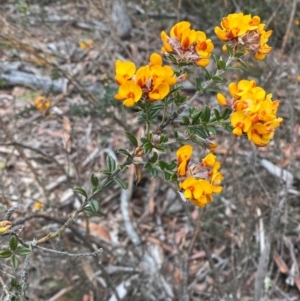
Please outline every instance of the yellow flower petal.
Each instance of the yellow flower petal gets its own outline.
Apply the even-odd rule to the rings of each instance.
[[[202,161],[205,167],[206,166],[213,166],[216,161],[216,156],[214,154],[210,153],[206,156],[206,157],[202,159]]]
[[[157,53],[152,53],[150,57],[150,66],[158,65],[161,66],[162,64],[162,59],[161,55],[160,55]]]
[[[216,97],[219,104],[219,105],[224,106],[228,105],[228,103],[224,95],[220,93],[219,94],[218,92]]]

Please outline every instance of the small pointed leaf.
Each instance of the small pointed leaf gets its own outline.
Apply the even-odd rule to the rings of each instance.
[[[0,250],[0,258],[7,258],[11,257],[12,253],[10,250],[6,249],[2,250]]]
[[[204,106],[206,107],[203,109],[203,112],[201,118],[203,122],[208,122],[210,119],[210,115],[211,111],[209,107],[208,106]]]
[[[11,258],[11,263],[15,271],[18,267],[19,265],[19,260],[14,254]]]
[[[31,249],[24,247],[20,247],[14,252],[18,255],[23,256],[27,255],[31,253]]]
[[[18,246],[18,242],[17,238],[13,235],[13,237],[12,235],[9,242],[10,248],[13,252],[14,251],[16,250]]]
[[[91,183],[94,187],[98,187],[99,181],[97,177],[94,173],[92,173],[91,178]]]
[[[127,184],[123,180],[118,178],[114,178],[114,180],[122,189],[126,190],[127,188]]]
[[[125,134],[126,136],[130,141],[133,145],[133,146],[137,147],[138,146],[138,142],[135,136],[131,133],[126,131]]]
[[[72,190],[74,190],[74,192],[78,193],[86,197],[87,197],[87,193],[86,192],[83,188],[79,187],[76,187]]]
[[[107,155],[106,160],[107,169],[111,172],[115,171],[116,167],[116,163],[114,159],[109,155]]]

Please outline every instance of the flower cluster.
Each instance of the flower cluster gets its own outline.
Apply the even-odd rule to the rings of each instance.
[[[260,18],[257,16],[251,17],[251,15],[245,15],[242,13],[233,13],[235,14],[230,14],[221,21],[221,27],[215,27],[215,32],[218,37],[221,41],[226,42],[235,50],[239,48],[249,53],[257,60],[261,60],[265,59],[266,55],[271,52],[272,48],[267,45],[268,39],[272,33],[272,30],[266,31],[264,30],[265,24],[260,23]]]
[[[223,174],[219,171],[220,167],[220,163],[216,160],[216,156],[210,152],[199,164],[192,164],[190,167],[189,164],[193,149],[193,147],[189,145],[185,145],[177,150],[176,154],[178,162],[177,175],[178,173],[179,186],[183,194],[184,198],[189,200],[195,205],[201,207],[205,207],[207,203],[212,202],[212,194],[219,194],[222,190],[222,186],[219,185],[223,179]]]
[[[46,111],[50,108],[51,104],[51,101],[42,96],[37,96],[39,97],[36,97],[34,101],[34,105],[37,109],[38,111],[43,112],[41,111]]]
[[[168,65],[162,66],[162,58],[158,53],[153,53],[150,57],[150,62],[148,65],[140,67],[137,71],[135,64],[130,61],[123,62],[119,60],[116,61],[116,73],[115,77],[116,83],[120,86],[118,92],[115,96],[115,99],[122,101],[125,106],[130,107],[134,105],[141,100],[149,100],[153,102],[164,99],[170,93],[170,87],[179,81],[185,79],[186,75],[181,75],[180,77],[176,77],[172,68]]]
[[[231,124],[233,127],[233,133],[237,136],[239,136],[246,132],[249,139],[256,145],[261,147],[267,145],[273,137],[275,130],[282,122],[282,118],[277,118],[276,115],[279,104],[279,100],[273,101],[271,99],[273,94],[267,94],[263,88],[256,86],[256,82],[253,80],[240,80],[237,84],[233,82],[228,86],[230,95],[232,96],[232,100],[228,101],[223,94],[219,93],[217,95],[217,99],[220,105],[225,106],[229,106],[234,110],[230,117]]]
[[[191,29],[191,24],[186,21],[181,21],[173,26],[170,31],[170,36],[168,36],[164,30],[161,34],[161,37],[164,45],[162,49],[163,53],[171,54],[175,61],[175,63],[179,64],[183,64],[187,65],[194,64],[201,67],[205,67],[209,64],[210,60],[209,59],[214,48],[214,46],[211,40],[206,38],[206,34],[204,32]]]

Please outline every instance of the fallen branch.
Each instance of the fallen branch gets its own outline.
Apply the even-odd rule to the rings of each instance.
[[[2,68],[3,72],[0,75],[0,80],[4,81],[6,85],[11,86],[21,86],[35,89],[39,90],[50,91],[53,93],[65,93],[69,84],[69,80],[64,78],[54,80],[49,77],[36,75],[25,72],[14,70],[6,70]],[[103,91],[103,87],[100,83],[96,83],[88,86],[83,86],[79,84],[76,86],[76,90],[83,93],[87,91],[92,94],[98,94]]]

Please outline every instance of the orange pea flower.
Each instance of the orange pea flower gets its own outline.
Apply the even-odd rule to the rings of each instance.
[[[139,85],[138,85],[132,81],[126,81],[128,82],[124,82],[119,88],[119,92],[115,96],[114,95],[115,99],[123,101],[123,104],[128,107],[130,107],[132,106],[139,101],[142,96],[142,90]]]
[[[259,60],[263,60],[267,54],[271,52],[272,48],[267,45],[268,40],[272,33],[272,31],[264,31],[265,24],[260,23],[260,18],[257,16],[251,17],[251,15],[245,15],[242,13],[233,13],[235,14],[230,14],[221,21],[221,27],[215,27],[215,33],[220,40],[226,43],[236,51],[241,49],[248,53],[256,59]]]

